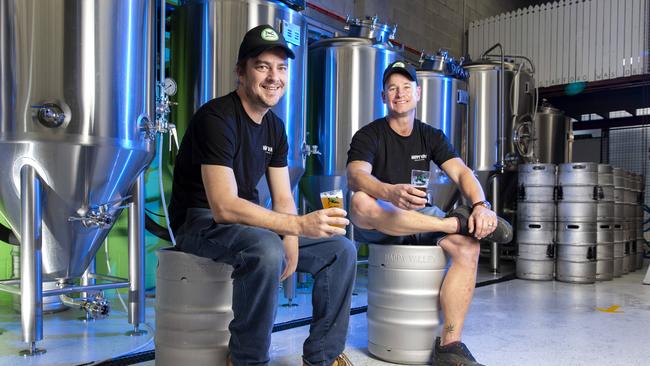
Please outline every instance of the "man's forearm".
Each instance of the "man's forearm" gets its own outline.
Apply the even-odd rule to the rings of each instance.
[[[388,201],[388,196],[386,186],[386,184],[382,182],[375,177],[368,173],[361,171],[363,172],[356,172],[350,175],[349,184],[351,190],[356,191],[361,191],[377,199]]]
[[[483,190],[479,182],[471,170],[468,170],[461,175],[459,181],[459,187],[463,196],[467,198],[470,202],[470,204],[486,200],[485,195]]]
[[[276,204],[273,211],[265,208],[241,198],[237,197],[227,202],[221,204],[217,207],[212,208],[213,215],[216,222],[221,223],[242,224],[264,228],[268,229],[282,235],[291,235],[298,236],[301,231],[300,227],[301,223],[300,219],[296,214],[295,204],[291,204],[292,208],[286,204],[276,210]]]

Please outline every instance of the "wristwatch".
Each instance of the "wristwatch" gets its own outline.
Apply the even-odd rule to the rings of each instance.
[[[478,206],[482,206],[490,210],[492,210],[492,206],[490,202],[486,200],[482,201],[479,201],[475,203],[473,203],[472,208],[473,209]]]

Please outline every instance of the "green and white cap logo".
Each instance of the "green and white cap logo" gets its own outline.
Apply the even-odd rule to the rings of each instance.
[[[274,29],[270,28],[265,28],[267,29],[262,30],[261,34],[261,38],[267,41],[277,41],[279,38],[278,34],[276,33]]]
[[[398,67],[402,68],[406,68],[406,65],[402,62],[397,62],[395,63],[394,63],[392,67],[394,68]]]

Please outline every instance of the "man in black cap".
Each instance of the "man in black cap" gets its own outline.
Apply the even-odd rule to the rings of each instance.
[[[372,122],[355,133],[348,154],[347,173],[349,188],[355,192],[350,203],[350,215],[355,227],[355,237],[358,241],[379,244],[440,245],[452,261],[441,289],[440,301],[445,319],[441,337],[436,338],[432,361],[433,365],[479,365],[460,339],[465,317],[472,299],[480,249],[478,240],[482,239],[505,243],[512,239],[512,229],[506,221],[497,217],[473,173],[458,156],[443,132],[416,119],[416,109],[421,93],[415,69],[404,61],[396,61],[388,66],[384,72],[382,98],[388,109],[388,115]],[[461,206],[446,215],[437,207],[428,205],[425,192],[417,189],[411,183],[411,170],[429,171],[431,161],[438,165],[459,187],[464,196],[472,203],[472,207]]]
[[[230,264],[234,267],[232,308],[235,316],[229,327],[231,333],[228,365],[267,365],[280,281],[292,275],[297,270],[314,274],[313,299],[313,320],[303,350],[303,358],[306,365],[339,366],[352,365],[343,353],[348,326],[351,294],[356,268],[356,247],[343,236],[348,221],[344,210],[333,208],[321,210],[298,217],[291,189],[287,164],[288,147],[284,123],[269,109],[277,104],[284,93],[288,69],[288,59],[296,57],[280,34],[269,25],[261,25],[247,32],[240,47],[237,65],[238,86],[234,92],[206,103],[193,116],[180,147],[175,168],[170,206],[172,227],[177,237],[177,247],[183,251]],[[256,184],[265,173],[273,201],[272,211],[259,206]]]

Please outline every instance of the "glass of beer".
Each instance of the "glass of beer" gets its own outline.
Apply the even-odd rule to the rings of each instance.
[[[321,202],[324,209],[329,208],[337,208],[344,209],[344,204],[343,191],[339,189],[338,190],[334,190],[320,193]],[[332,225],[338,227],[345,229],[345,225]]]
[[[430,177],[430,171],[418,170],[412,170],[411,175],[411,184],[417,189],[422,191],[426,193],[429,185]]]

